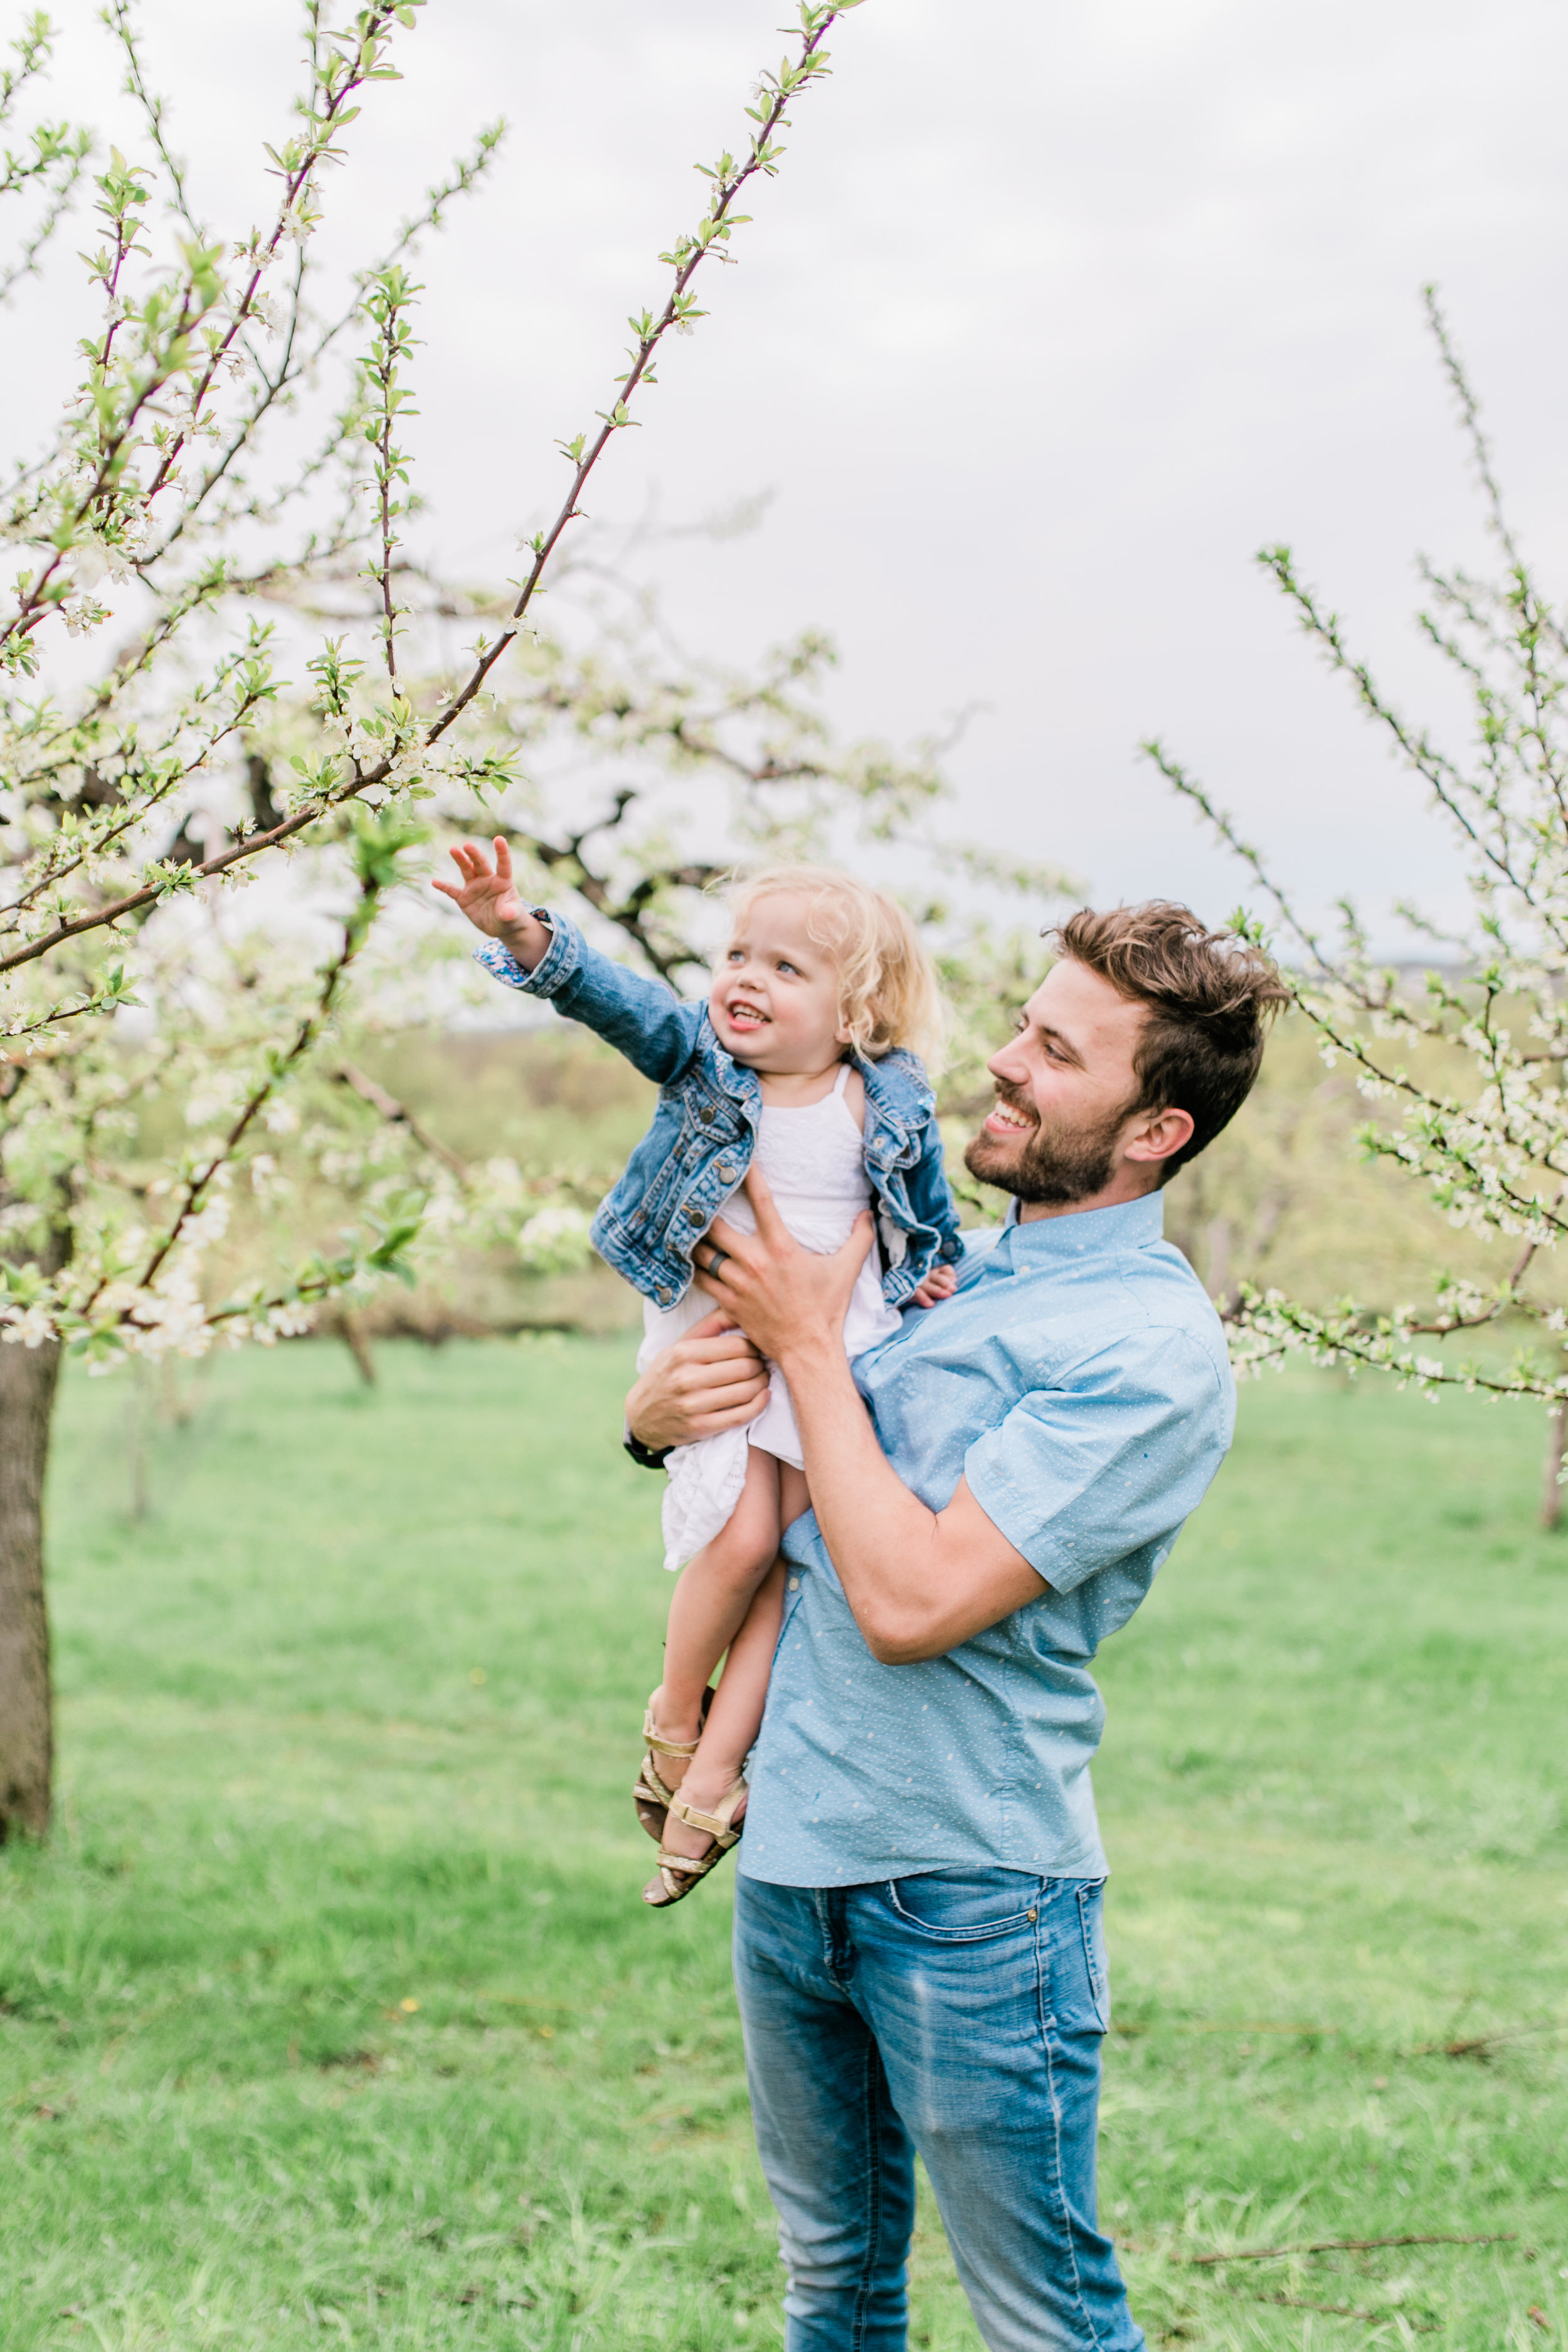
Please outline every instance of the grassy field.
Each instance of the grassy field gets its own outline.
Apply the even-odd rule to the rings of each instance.
[[[131,1521],[125,1384],[72,1381],[54,1475],[52,1540],[64,1746],[59,1832],[48,1851],[0,1853],[0,2340],[9,2352],[312,2346],[718,2352],[778,2341],[780,2279],[749,2130],[726,1969],[727,1885],[658,1918],[637,1901],[649,1855],[626,1799],[668,1586],[653,1563],[658,1485],[615,1449],[623,1342],[384,1348],[380,1391],[363,1394],[342,1350],[309,1346],[216,1364],[195,1417],[153,1443],[147,1517]],[[1114,1868],[1110,1917],[1119,2028],[1109,2043],[1101,2189],[1152,2342],[1216,2347],[1440,2345],[1474,2352],[1568,2352],[1568,1543],[1531,1530],[1539,1429],[1527,1415],[1297,1379],[1247,1392],[1238,1449],[1142,1613],[1102,1657],[1110,1723],[1098,1782]],[[950,2352],[976,2345],[929,2207],[917,2247],[915,2343]],[[1441,2234],[1494,2239],[1214,2263],[1228,2249]]]

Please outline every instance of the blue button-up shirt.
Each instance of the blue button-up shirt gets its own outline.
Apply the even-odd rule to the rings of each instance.
[[[1100,1877],[1105,1870],[1089,1774],[1105,1712],[1088,1666],[1100,1643],[1131,1617],[1219,1466],[1234,1432],[1234,1388],[1219,1320],[1184,1256],[1163,1240],[1160,1194],[1112,1208],[1047,1217],[967,1236],[957,1295],[929,1311],[910,1310],[900,1332],[854,1366],[883,1449],[899,1477],[933,1511],[946,1507],[962,1476],[988,1517],[1047,1583],[1047,1593],[947,1654],[917,1664],[880,1664],[867,1649],[811,1514],[787,1531],[788,1589],[738,1866],[765,1883],[815,1886],[864,1883],[954,1865],[987,1864],[1049,1876]]]

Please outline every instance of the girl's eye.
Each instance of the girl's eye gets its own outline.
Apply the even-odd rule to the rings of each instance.
[[[786,960],[780,959],[777,967],[780,971],[794,976],[799,976],[797,969]]]
[[[744,961],[744,952],[740,947],[733,947],[728,951],[726,961],[731,964]]]

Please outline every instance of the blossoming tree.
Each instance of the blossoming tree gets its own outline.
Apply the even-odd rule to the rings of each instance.
[[[40,1501],[61,1351],[98,1368],[286,1337],[464,1245],[498,1241],[542,1270],[580,1257],[599,1170],[468,1160],[363,1067],[367,1039],[451,1014],[458,926],[428,898],[427,869],[456,833],[505,828],[532,884],[677,987],[697,985],[713,876],[737,857],[870,848],[917,866],[961,1018],[950,1083],[963,1095],[1001,990],[1022,986],[1027,946],[937,904],[933,874],[1050,894],[1064,877],[935,836],[942,746],[836,745],[815,696],[832,647],[807,634],[742,674],[693,659],[674,645],[626,560],[580,527],[582,489],[652,378],[660,342],[700,320],[693,280],[732,240],[743,190],[777,169],[786,108],[827,70],[825,38],[844,5],[802,5],[795,53],[760,79],[744,147],[706,168],[706,210],[663,257],[674,278],[662,307],[635,316],[629,361],[595,428],[562,442],[570,485],[550,524],[525,541],[522,577],[500,589],[436,577],[418,556],[408,455],[420,241],[485,175],[501,131],[491,128],[333,303],[312,243],[325,163],[345,159],[358,103],[391,75],[422,0],[384,0],[331,22],[324,0],[307,0],[307,81],[294,133],[271,153],[279,202],[264,228],[220,242],[197,220],[127,0],[109,2],[147,151],[96,174],[100,240],[88,265],[102,308],[57,437],[4,485],[0,512],[24,564],[0,621],[0,975],[6,991],[0,1058],[0,1836],[47,1824],[52,1753]],[[37,268],[89,152],[83,131],[45,123],[0,184],[28,212],[16,270]],[[0,122],[21,104],[49,53],[47,24],[32,19],[0,84]],[[531,613],[546,569],[558,591],[575,579],[574,621],[546,635]],[[455,627],[473,639],[463,667],[443,658]]]
[[[1469,919],[1447,930],[1408,904],[1398,910],[1418,938],[1440,950],[1417,987],[1374,958],[1350,901],[1337,939],[1308,920],[1268,862],[1194,779],[1156,742],[1145,747],[1169,780],[1250,869],[1294,951],[1293,1002],[1316,1030],[1326,1062],[1348,1066],[1363,1094],[1396,1115],[1363,1129],[1363,1148],[1422,1184],[1452,1223],[1507,1241],[1507,1263],[1492,1284],[1437,1272],[1429,1300],[1374,1314],[1348,1298],[1329,1313],[1244,1284],[1232,1318],[1238,1362],[1254,1369],[1300,1352],[1319,1364],[1384,1372],[1432,1392],[1451,1386],[1547,1403],[1549,1435],[1542,1517],[1558,1520],[1568,1376],[1562,1356],[1568,1313],[1539,1277],[1568,1227],[1568,634],[1509,521],[1474,394],[1430,288],[1427,313],[1479,478],[1500,570],[1490,579],[1421,565],[1432,603],[1419,616],[1425,637],[1463,681],[1475,719],[1469,752],[1454,751],[1396,709],[1347,642],[1341,622],[1303,582],[1289,548],[1267,549],[1260,557],[1331,671],[1345,681],[1401,761],[1422,778],[1467,859]],[[1521,1322],[1534,1329],[1509,1361],[1432,1346]]]
[[[746,142],[709,168],[703,214],[663,257],[673,277],[663,302],[634,318],[629,359],[595,426],[563,443],[570,486],[504,597],[468,600],[484,624],[460,669],[443,668],[419,620],[440,603],[407,553],[412,262],[421,236],[483,176],[500,132],[490,129],[335,303],[311,248],[327,165],[349,160],[360,107],[393,78],[423,0],[306,1],[305,81],[290,130],[269,152],[278,199],[261,227],[219,238],[199,219],[146,74],[132,0],[105,10],[142,121],[138,155],[111,151],[95,174],[94,323],[71,355],[62,420],[44,448],[0,483],[0,519],[20,562],[0,610],[0,1834],[47,1825],[51,1734],[40,1499],[62,1346],[107,1367],[129,1356],[275,1338],[391,1272],[457,1221],[525,1224],[541,1208],[462,1164],[365,1091],[325,1083],[322,1060],[374,974],[413,850],[437,823],[518,789],[518,743],[549,721],[592,728],[593,682],[534,637],[529,613],[593,473],[650,383],[665,336],[697,321],[699,273],[731,244],[745,191],[777,171],[787,108],[827,70],[825,37],[853,0],[800,5],[794,52],[758,82]],[[19,130],[50,52],[43,16],[28,19],[0,77],[0,131],[25,141],[0,162],[0,215],[20,219],[0,294],[44,266],[93,144],[86,130],[52,121]],[[290,1149],[342,1178],[361,1213],[336,1244],[279,1274],[261,1262],[216,1297],[202,1275],[241,1178],[257,1192],[283,1185]],[[764,680],[756,710],[711,709],[707,740],[634,693],[612,699],[613,725],[693,761],[766,763],[765,726],[749,752],[730,739],[768,705]],[[646,870],[605,912],[652,947],[668,876]],[[537,847],[587,884],[583,841],[539,833]],[[247,926],[237,893],[250,881],[266,910]]]

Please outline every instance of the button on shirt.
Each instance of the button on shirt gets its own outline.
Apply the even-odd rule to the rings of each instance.
[[[983,1509],[1051,1590],[942,1658],[889,1666],[871,1657],[847,1604],[812,1514],[795,1522],[784,1541],[790,1566],[784,1620],[756,1752],[739,1867],[764,1883],[812,1886],[859,1884],[954,1865],[986,1864],[1051,1876],[1100,1877],[1105,1870],[1089,1774],[1105,1713],[1089,1667],[1100,1643],[1131,1617],[1216,1471],[1234,1433],[1235,1392],[1220,1322],[1183,1255],[1163,1241],[1161,1195],[1127,1204],[1028,1221],[967,1236],[957,1293],[931,1310],[907,1312],[900,1332],[857,1360],[854,1372],[884,1452],[900,1480],[933,1511],[946,1507],[963,1476]]]

